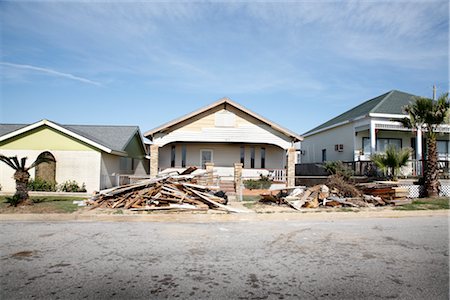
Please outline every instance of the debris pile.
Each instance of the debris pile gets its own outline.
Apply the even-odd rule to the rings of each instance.
[[[92,209],[99,208],[119,208],[128,209],[136,211],[143,210],[147,211],[168,210],[199,210],[218,209],[230,212],[240,212],[239,210],[226,206],[227,202],[227,197],[225,193],[219,190],[219,187],[213,186],[206,186],[197,184],[196,175],[168,175],[165,177],[145,180],[132,184],[116,187],[102,192],[92,197],[88,203]]]
[[[382,206],[390,204],[397,205],[401,205],[411,203],[411,199],[408,198],[408,189],[389,186],[376,186],[366,187],[362,192],[354,186],[345,186],[342,190],[336,187],[341,183],[335,184],[331,183],[332,187],[325,185],[316,185],[310,188],[300,187],[287,188],[279,190],[277,194],[269,193],[261,194],[260,202],[276,204],[280,205],[285,204],[297,210],[304,208],[333,207],[369,207]]]

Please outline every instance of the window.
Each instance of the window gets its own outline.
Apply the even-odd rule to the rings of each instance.
[[[265,157],[266,149],[262,147],[261,150],[261,168],[265,169],[263,168],[265,168]]]
[[[240,148],[240,162],[244,167],[245,159],[245,148],[246,147],[242,146]]]
[[[171,147],[171,166],[172,168],[175,167],[175,159],[176,151],[176,147],[177,146],[173,145]]]
[[[326,149],[322,149],[322,162],[325,162],[327,160],[326,153]]]
[[[438,157],[439,159],[443,159],[447,157],[449,155],[450,145],[450,141],[441,140],[437,140],[437,147]]]
[[[185,168],[186,166],[186,151],[187,153],[186,145],[182,145],[182,150],[181,148],[182,154],[181,152],[182,158],[182,163],[181,161],[182,168]]]
[[[397,149],[401,149],[402,147],[402,141],[401,139],[387,138],[377,138],[376,141],[376,152],[385,152],[388,146],[390,145],[394,145]],[[366,137],[363,137],[362,143],[364,154],[370,154],[371,152],[370,138]]]
[[[254,168],[255,168],[255,147],[251,147],[250,149],[251,151],[251,166],[249,167]]]
[[[211,150],[206,149],[202,149],[201,151],[200,149],[200,156],[201,162],[200,162],[203,169],[207,168],[206,167],[205,164],[209,162],[213,162],[213,151]]]

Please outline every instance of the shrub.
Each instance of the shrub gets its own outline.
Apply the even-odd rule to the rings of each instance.
[[[8,203],[11,205],[9,206],[13,206],[15,207],[20,203],[22,199],[21,199],[20,195],[15,194],[14,196],[10,197],[6,197],[5,200],[6,198],[6,203]]]
[[[29,191],[46,191],[51,192],[56,191],[56,182],[50,182],[37,178],[36,179],[32,179],[29,181],[27,186]]]
[[[260,175],[260,179],[258,180],[249,179],[251,180],[245,180],[244,183],[245,188],[252,190],[255,189],[269,189],[272,183],[268,176]]]
[[[82,184],[80,188],[79,184],[74,180],[68,180],[58,186],[58,190],[64,192],[86,192],[86,190],[85,183]]]
[[[351,180],[350,179],[354,174],[353,170],[351,170],[348,166],[344,165],[342,161],[329,161],[324,164],[323,167],[326,171],[333,175],[337,175],[343,178],[347,181]]]

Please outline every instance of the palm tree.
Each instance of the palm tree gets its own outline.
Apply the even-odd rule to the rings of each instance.
[[[54,161],[52,158],[44,157],[38,157],[29,167],[25,167],[27,157],[24,157],[19,160],[17,156],[9,157],[0,154],[0,160],[15,170],[13,178],[15,179],[16,183],[16,191],[14,196],[17,200],[15,205],[25,203],[29,198],[27,185],[30,175],[28,171],[33,168],[42,163],[48,163]]]
[[[378,153],[371,156],[371,160],[375,163],[377,167],[383,171],[387,176],[392,176],[392,180],[396,181],[398,178],[398,173],[401,167],[405,166],[407,163],[411,154],[411,149],[407,148],[398,149],[393,145],[389,145],[385,152],[386,153]]]
[[[448,93],[441,95],[437,101],[427,98],[417,97],[414,103],[412,103],[404,108],[405,112],[409,115],[409,118],[405,118],[401,121],[405,127],[416,129],[424,129],[427,142],[427,162],[425,170],[425,188],[427,196],[432,197],[438,196],[439,192],[440,184],[438,180],[438,169],[437,146],[436,137],[437,139],[437,128],[439,125],[447,123],[450,103],[449,102]]]

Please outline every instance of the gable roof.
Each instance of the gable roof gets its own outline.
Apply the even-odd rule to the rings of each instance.
[[[281,133],[294,139],[294,142],[303,140],[303,137],[298,134],[283,127],[255,113],[235,102],[230,99],[225,97],[211,104],[192,112],[181,117],[173,120],[153,129],[148,131],[144,133],[144,136],[151,140],[152,140],[154,134],[168,129],[173,126],[196,116],[207,111],[222,105],[229,105],[260,121],[268,125]]]
[[[120,155],[126,155],[125,148],[133,137],[137,134],[141,140],[143,149],[145,150],[140,132],[138,126],[119,126],[97,125],[63,125],[47,120],[42,120],[32,124],[0,124],[0,141],[3,141],[31,130],[45,125],[73,137],[105,152]]]
[[[303,135],[310,135],[311,133],[323,130],[327,128],[336,126],[339,124],[351,121],[357,118],[368,116],[375,114],[384,114],[405,115],[402,108],[414,101],[415,95],[395,90],[391,90],[391,91],[366,101],[361,104],[326,122],[308,131]]]

